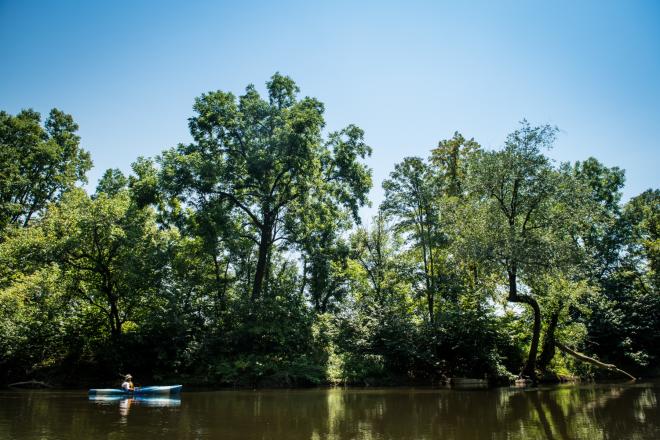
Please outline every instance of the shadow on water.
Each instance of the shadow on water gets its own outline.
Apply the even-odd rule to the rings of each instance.
[[[141,439],[145,438],[176,439],[345,439],[522,439],[537,438],[560,439],[660,439],[660,382],[635,384],[579,385],[519,389],[507,388],[480,390],[414,389],[409,388],[230,391],[184,393],[180,399],[160,398],[87,397],[74,392],[0,392],[0,438],[40,439],[93,438]]]

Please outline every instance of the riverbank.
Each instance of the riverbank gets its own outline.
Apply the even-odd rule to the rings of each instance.
[[[145,379],[140,382],[136,382],[137,386],[146,386],[154,384],[183,384],[185,391],[235,390],[318,389],[395,389],[406,388],[437,389],[485,389],[505,387],[551,386],[565,384],[633,383],[630,379],[618,377],[584,378],[553,375],[543,377],[535,384],[528,380],[520,379],[505,380],[501,378],[496,380],[457,377],[434,382],[411,381],[389,382],[376,382],[363,384],[331,383],[326,383],[310,385],[300,385],[280,383],[272,383],[257,385],[231,385],[206,382],[199,379],[195,380],[178,378]],[[36,380],[31,380],[5,385],[1,389],[28,390],[32,389],[51,390],[85,390],[96,387],[108,388],[119,387],[121,380],[116,381],[97,379],[77,383]],[[639,378],[641,382],[658,380],[659,376]]]

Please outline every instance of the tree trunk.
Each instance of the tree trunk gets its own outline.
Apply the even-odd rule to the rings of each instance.
[[[306,286],[307,278],[307,257],[303,255],[303,264],[301,281],[300,292],[300,296],[303,297]]]
[[[541,353],[538,360],[537,365],[540,370],[545,371],[549,365],[555,354],[555,334],[562,305],[560,305],[551,315],[549,323],[544,336]]]
[[[422,253],[424,268],[424,273],[426,289],[426,296],[429,319],[430,324],[434,322],[434,290],[432,278],[432,273],[430,269],[429,256],[430,258],[429,251],[427,251],[426,234],[424,230],[423,222],[419,219],[419,232],[421,240]]]
[[[252,300],[257,300],[261,296],[265,279],[268,269],[268,258],[272,245],[272,226],[268,224],[265,224],[261,229],[261,233],[259,245],[257,262],[254,279],[252,294]]]
[[[528,376],[533,382],[537,382],[536,371],[536,358],[538,353],[538,349],[540,337],[541,323],[541,314],[539,304],[532,296],[523,294],[518,294],[517,289],[517,272],[515,266],[508,270],[509,286],[509,292],[508,301],[516,303],[521,303],[529,305],[532,309],[534,313],[534,321],[532,339],[526,364],[521,372],[521,376]]]
[[[228,255],[225,267],[224,276],[223,288],[222,295],[223,302],[222,305],[224,309],[224,300],[226,297],[228,287],[229,283],[228,273],[230,265],[231,259]]]
[[[119,341],[121,334],[121,321],[119,317],[119,313],[116,299],[110,297],[110,315],[109,317],[111,329],[111,336],[114,341]]]
[[[212,257],[214,265],[214,270],[216,290],[216,303],[222,300],[221,280],[220,269],[217,252],[213,251]]]
[[[427,304],[429,317],[429,321],[432,325],[434,322],[435,317],[434,314],[434,296],[432,292],[427,292]]]
[[[528,377],[534,381],[536,381],[536,358],[537,358],[541,327],[541,315],[540,308],[537,301],[532,297],[528,295],[518,295],[516,302],[527,304],[533,309],[534,315],[534,321],[533,332],[527,362],[521,374]]]
[[[618,368],[612,364],[607,364],[571,349],[564,345],[556,341],[555,344],[560,350],[576,358],[585,362],[590,363],[604,369],[615,371],[627,376],[634,381],[636,378],[630,374]]]

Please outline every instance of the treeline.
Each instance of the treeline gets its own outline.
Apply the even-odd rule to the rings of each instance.
[[[15,115],[0,111],[0,382],[38,378],[71,385],[113,380],[128,370],[137,378],[209,385],[281,386],[335,383],[361,384],[437,383],[448,377],[485,377],[494,380],[616,374],[567,355],[565,347],[638,375],[657,374],[660,354],[660,295],[658,291],[660,255],[660,190],[651,189],[621,204],[624,172],[589,158],[582,162],[556,164],[544,154],[554,141],[557,128],[523,121],[498,150],[489,150],[458,133],[437,145],[428,158],[406,157],[383,183],[385,199],[368,226],[360,225],[358,210],[368,202],[372,174],[364,161],[372,152],[355,125],[324,134],[324,105],[313,97],[298,98],[299,89],[289,77],[276,74],[268,81],[266,98],[250,85],[241,97],[217,90],[197,97],[189,124],[193,142],[165,150],[158,158],[137,158],[128,177],[116,169],[107,170],[91,195],[82,188],[92,163],[76,134],[78,127],[71,116],[54,109],[42,125],[40,114],[28,109]]]

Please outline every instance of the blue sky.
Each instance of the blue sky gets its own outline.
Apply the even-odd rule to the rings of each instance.
[[[113,166],[126,171],[138,155],[151,156],[190,138],[186,127],[194,97],[206,91],[221,89],[240,93],[249,82],[261,87],[276,70],[294,77],[304,95],[315,96],[326,104],[327,129],[336,130],[352,122],[362,127],[374,152],[368,164],[374,169],[373,203],[378,204],[382,198],[381,182],[404,156],[427,156],[440,139],[450,138],[456,130],[490,148],[497,148],[523,117],[531,122],[556,124],[562,131],[550,155],[557,160],[572,161],[594,156],[606,164],[627,169],[626,199],[650,187],[659,188],[658,162],[660,149],[660,1],[612,1],[356,2],[345,1],[235,2],[149,2],[145,1],[81,2],[0,1],[0,38],[4,45],[0,59],[0,109],[13,113],[29,106],[45,114],[54,106],[72,114],[79,124],[84,147],[91,151],[95,166],[89,177],[94,184],[104,170]]]

